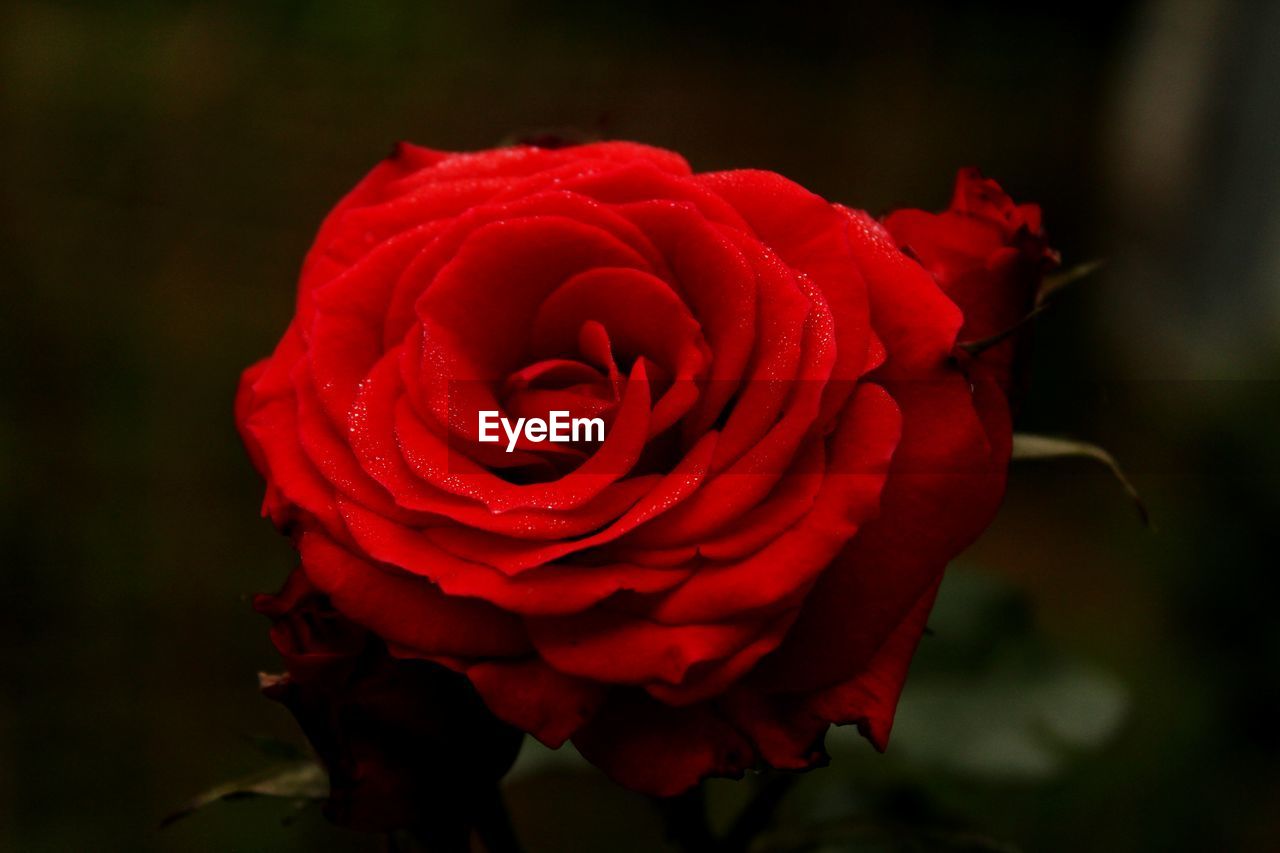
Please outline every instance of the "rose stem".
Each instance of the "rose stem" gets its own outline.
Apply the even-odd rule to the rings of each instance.
[[[667,838],[687,853],[704,853],[718,849],[718,844],[711,831],[706,814],[704,788],[700,785],[678,796],[657,799],[656,803],[664,819]]]
[[[522,853],[523,849],[513,827],[509,814],[499,788],[495,785],[491,790],[489,795],[480,802],[475,825],[476,831],[488,853]]]
[[[764,778],[758,790],[730,827],[718,849],[723,853],[743,853],[749,849],[751,843],[757,835],[771,825],[778,807],[797,779],[794,774],[777,773]]]

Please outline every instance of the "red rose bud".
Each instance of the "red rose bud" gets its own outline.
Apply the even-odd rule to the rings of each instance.
[[[698,174],[671,151],[618,142],[549,149],[525,146],[455,155],[402,144],[328,215],[302,268],[295,316],[273,354],[244,373],[236,406],[238,428],[267,485],[264,512],[295,536],[308,582],[326,597],[325,614],[278,623],[272,634],[290,662],[289,699],[323,754],[393,805],[419,801],[441,753],[459,761],[497,735],[426,698],[449,684],[440,665],[471,684],[494,716],[554,747],[568,740],[620,783],[653,795],[675,795],[710,775],[734,776],[754,767],[801,769],[823,762],[822,738],[830,724],[854,724],[883,749],[906,672],[946,564],[987,526],[1003,494],[1011,437],[1005,395],[954,357],[958,337],[996,332],[1025,312],[1046,253],[1034,208],[1013,207],[994,186],[963,175],[953,212],[890,216],[893,233],[864,212],[836,206],[778,175],[757,170]],[[527,423],[560,412],[605,423],[603,440],[555,441],[524,429],[501,442],[479,440],[481,411]],[[420,668],[361,652],[352,661],[350,622]],[[451,751],[434,734],[453,725],[466,749]]]
[[[329,774],[331,790],[324,812],[334,823],[369,832],[413,828],[466,839],[478,809],[516,757],[523,734],[493,718],[464,677],[430,661],[394,659],[379,638],[335,612],[324,595],[297,569],[277,596],[259,595],[254,607],[272,619],[271,638],[285,661],[285,675],[262,677],[263,694],[285,705],[294,714]]]
[[[885,217],[884,224],[898,245],[918,260],[964,313],[960,342],[986,342],[1010,331],[1015,333],[983,350],[980,360],[1007,392],[1010,388],[1016,357],[1028,337],[1029,325],[1022,325],[1032,311],[1044,275],[1058,264],[1058,254],[1050,248],[1042,228],[1040,207],[1033,204],[1016,205],[995,181],[984,177],[974,168],[960,170],[949,210],[936,214],[919,210],[898,210]]]

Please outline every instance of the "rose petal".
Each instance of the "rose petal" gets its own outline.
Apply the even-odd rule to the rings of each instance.
[[[307,532],[300,537],[298,546],[308,578],[331,599],[335,607],[352,620],[372,630],[388,642],[410,647],[423,653],[475,657],[520,656],[530,649],[518,619],[487,603],[446,595],[424,579],[387,572],[343,549],[321,533]]]

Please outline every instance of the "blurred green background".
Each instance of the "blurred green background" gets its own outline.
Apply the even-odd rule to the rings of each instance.
[[[675,147],[700,170],[744,166],[776,169],[829,198],[872,210],[944,206],[956,167],[977,164],[1019,198],[1043,203],[1051,236],[1069,263],[1106,257],[1106,270],[1066,294],[1038,324],[1036,384],[1022,414],[1024,428],[1075,434],[1113,449],[1147,498],[1159,530],[1144,531],[1107,475],[1083,462],[1026,464],[1015,472],[1004,513],[946,585],[886,758],[843,734],[832,738],[835,766],[808,775],[782,809],[783,830],[829,826],[809,849],[952,849],[992,842],[1032,851],[1280,850],[1280,632],[1275,625],[1280,393],[1280,5],[1187,0],[1082,4],[707,4],[290,2],[6,2],[0,9],[0,532],[0,851],[237,851],[378,850],[378,840],[328,829],[316,812],[266,800],[217,806],[161,832],[158,818],[201,789],[262,765],[248,734],[297,735],[284,711],[257,696],[254,673],[277,665],[248,594],[276,587],[293,563],[288,543],[256,516],[261,490],[233,431],[229,406],[239,370],[268,352],[289,319],[295,270],[323,213],[398,138],[448,150],[487,147],[515,133],[564,128]],[[508,786],[516,822],[534,851],[655,849],[662,837],[649,805],[562,756],[529,749]],[[713,785],[712,804],[730,810],[742,786]]]

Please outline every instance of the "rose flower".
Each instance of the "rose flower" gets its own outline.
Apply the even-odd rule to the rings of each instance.
[[[302,267],[294,318],[273,354],[244,373],[235,409],[240,432],[267,485],[264,513],[295,539],[306,589],[401,659],[423,661],[466,680],[493,716],[553,747],[569,741],[619,783],[653,795],[675,795],[706,777],[764,767],[802,769],[822,762],[828,725],[854,723],[880,749],[886,745],[900,689],[946,564],[987,526],[1002,496],[1010,447],[1008,350],[971,355],[956,345],[1018,322],[1051,260],[1035,207],[1015,206],[994,183],[964,171],[950,212],[895,212],[883,225],[866,213],[830,203],[777,174],[757,170],[697,174],[675,153],[620,141],[552,150],[531,145],[455,155],[402,144],[329,213]],[[527,418],[559,411],[608,424],[601,442],[479,441],[480,411]],[[275,632],[296,681],[298,633]],[[365,680],[344,674],[338,690],[358,690]]]

